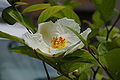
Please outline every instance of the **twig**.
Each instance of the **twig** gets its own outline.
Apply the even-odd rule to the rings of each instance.
[[[44,67],[47,77],[48,80],[50,80],[50,77],[46,66],[45,62],[42,61]]]
[[[93,53],[93,51],[88,45],[88,50],[89,52],[98,63],[104,70],[107,74],[112,80],[115,80],[112,76],[108,71],[106,67],[103,66],[99,60],[99,59],[96,58]]]
[[[100,67],[96,67],[98,68],[95,70],[92,68],[91,68],[94,73],[93,78],[93,80],[95,80],[96,75]]]
[[[106,40],[107,42],[110,34],[110,33],[115,26],[119,20],[120,18],[120,13],[114,23],[110,29],[111,30],[107,30],[107,33]],[[108,28],[107,27],[107,29],[108,29]]]
[[[47,77],[48,80],[50,80],[50,78],[47,68],[45,64],[46,63],[42,61],[44,67]],[[38,52],[34,51],[36,55],[38,58],[39,59],[41,59],[37,53]]]

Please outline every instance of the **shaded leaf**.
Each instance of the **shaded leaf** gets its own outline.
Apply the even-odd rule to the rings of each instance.
[[[79,79],[82,80],[88,80],[88,78],[87,74],[83,72],[82,75],[81,73]]]
[[[12,11],[11,12],[10,10],[9,15],[13,18],[18,22],[30,30],[34,33],[35,32],[34,28],[35,28],[33,24],[25,17],[19,12],[16,10]]]
[[[109,21],[110,20],[112,15],[116,12],[114,11],[116,0],[92,0],[92,1],[96,7],[99,12],[100,12],[101,16],[101,17],[104,21],[105,22]],[[108,5],[110,6],[107,6]]]
[[[14,5],[15,2],[19,2],[21,0],[6,0],[12,5]]]
[[[97,10],[93,15],[92,17],[93,23],[94,28],[98,28],[102,27],[104,23],[102,19],[101,18],[100,14]]]
[[[51,0],[48,2],[52,5],[50,6],[56,6],[58,4],[54,1],[56,0]]]
[[[7,8],[3,10],[2,15],[2,19],[9,24],[12,25],[16,23],[16,20],[9,15],[9,12],[14,10],[15,9],[11,6],[9,7],[7,7]]]
[[[120,59],[120,55],[119,51],[120,53],[120,48],[115,48],[117,49],[111,49],[113,50],[109,51],[107,55],[105,55],[106,63],[107,61],[108,70],[112,75],[113,76],[115,80],[119,80],[120,78],[120,64],[119,63]]]

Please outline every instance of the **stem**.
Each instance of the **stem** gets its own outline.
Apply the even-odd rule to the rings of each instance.
[[[46,66],[45,62],[42,61],[44,67],[47,77],[48,80],[50,80],[50,77]]]
[[[100,59],[98,59],[93,55],[93,51],[88,45],[88,50],[93,57],[98,63],[107,74],[112,80],[115,80],[108,71],[106,67],[103,66],[99,60]]]
[[[92,68],[91,68],[94,73],[93,78],[93,80],[95,80],[96,75],[100,67],[96,67],[98,68],[95,70]]]
[[[107,33],[106,40],[107,42],[110,34],[110,33],[115,26],[119,20],[120,18],[120,13],[114,23],[110,29],[111,30],[107,30]]]
[[[45,64],[46,63],[42,61],[44,67],[47,77],[48,80],[50,80],[50,78],[47,68]],[[37,57],[41,59],[35,50],[34,51]]]

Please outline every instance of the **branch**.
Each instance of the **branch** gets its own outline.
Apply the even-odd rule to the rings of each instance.
[[[107,42],[110,34],[110,33],[115,26],[119,20],[120,18],[120,13],[114,23],[110,29],[111,30],[107,30],[107,33],[106,40]]]

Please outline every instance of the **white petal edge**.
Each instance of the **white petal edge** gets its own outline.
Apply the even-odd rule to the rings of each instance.
[[[55,22],[56,23],[61,26],[61,27],[66,28],[66,32],[70,29],[67,29],[66,26],[67,26],[75,30],[79,33],[80,32],[80,28],[79,24],[74,21],[74,19],[69,19],[65,17],[65,18],[60,19]]]
[[[34,49],[40,49],[43,53],[51,55],[53,55],[49,53],[49,48],[43,40],[42,37],[42,35],[37,33],[33,34],[32,34],[28,32],[24,34],[23,37],[27,45]]]

